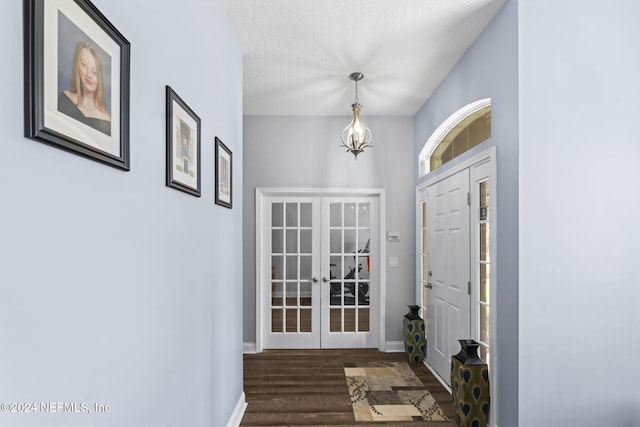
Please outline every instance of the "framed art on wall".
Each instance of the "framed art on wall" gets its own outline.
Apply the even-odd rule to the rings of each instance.
[[[129,98],[130,44],[94,5],[87,0],[24,0],[25,98],[25,136],[124,170],[129,170]]]
[[[201,169],[200,152],[201,140],[200,119],[189,107],[170,87],[166,86],[166,180],[166,185],[196,196],[200,198]]]
[[[215,137],[215,154],[216,158],[215,179],[215,203],[228,208],[232,209],[232,153],[226,145],[217,137]]]

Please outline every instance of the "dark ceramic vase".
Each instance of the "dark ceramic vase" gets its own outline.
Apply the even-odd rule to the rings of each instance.
[[[456,420],[459,426],[485,427],[488,423],[490,404],[490,394],[488,368],[487,364],[478,356],[479,343],[472,339],[459,340],[461,347],[460,352],[451,358],[451,386]]]
[[[419,315],[419,306],[415,305],[408,305],[410,311],[404,316],[403,323],[403,328],[404,346],[409,362],[413,364],[420,364],[425,358],[426,347],[425,328],[424,321]]]

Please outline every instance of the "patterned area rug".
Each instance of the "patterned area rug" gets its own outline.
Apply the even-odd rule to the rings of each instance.
[[[344,363],[344,369],[354,414],[356,421],[371,421],[375,422],[398,421],[449,421],[435,400],[406,362],[393,362],[369,363]]]

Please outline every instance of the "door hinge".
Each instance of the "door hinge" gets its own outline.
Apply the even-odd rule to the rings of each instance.
[[[467,205],[470,206],[471,204],[471,199],[470,192],[467,192]]]
[[[471,283],[472,282],[468,281],[468,295],[471,295]]]

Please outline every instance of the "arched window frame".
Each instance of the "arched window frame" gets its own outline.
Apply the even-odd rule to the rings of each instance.
[[[419,177],[422,177],[430,172],[430,159],[437,147],[453,129],[470,116],[483,109],[491,106],[491,98],[485,98],[469,104],[459,109],[443,122],[432,134],[423,146],[418,158],[419,163],[418,167],[419,173]]]

